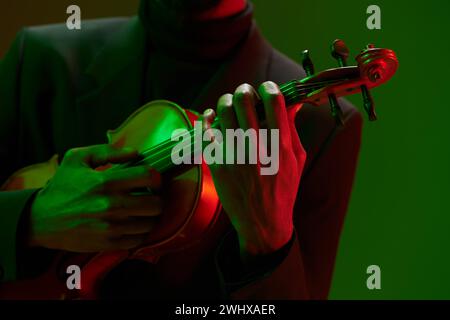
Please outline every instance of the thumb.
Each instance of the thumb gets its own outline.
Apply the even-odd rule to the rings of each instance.
[[[63,160],[75,164],[83,164],[92,168],[97,168],[97,167],[109,164],[118,164],[127,162],[138,158],[139,154],[137,150],[133,148],[127,147],[123,148],[119,148],[108,144],[98,145],[88,147],[73,149],[68,152]]]

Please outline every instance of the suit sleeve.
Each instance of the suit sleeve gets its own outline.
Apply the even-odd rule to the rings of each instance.
[[[0,185],[2,185],[11,174],[17,169],[18,163],[18,144],[17,138],[21,133],[20,116],[20,90],[21,86],[22,64],[21,59],[24,39],[23,32],[18,35],[9,51],[6,55],[0,62],[0,160],[1,164],[0,169]],[[19,227],[22,213],[30,199],[37,190],[13,191],[12,192],[0,191],[0,282],[15,280],[17,274],[17,252]]]
[[[301,299],[327,299],[332,277],[339,240],[350,196],[356,168],[359,151],[362,122],[361,115],[354,109],[350,109],[346,119],[346,126],[342,128],[335,127],[321,146],[314,159],[309,159],[303,175],[294,212],[295,233],[290,243],[254,270],[252,274],[242,274],[233,269],[232,265],[238,265],[236,238],[229,234],[225,238],[217,250],[216,261],[223,297],[230,299],[284,299],[288,300]]]

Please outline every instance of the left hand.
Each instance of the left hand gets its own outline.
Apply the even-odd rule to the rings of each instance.
[[[279,129],[279,137],[278,172],[273,175],[261,175],[260,170],[259,155],[256,164],[214,164],[210,166],[220,200],[238,235],[241,250],[241,254],[253,256],[265,255],[276,251],[288,243],[293,234],[293,210],[302,173],[306,158],[306,153],[301,143],[293,121],[298,107],[291,111],[287,111],[284,98],[276,84],[272,82],[265,82],[259,88],[259,94],[262,100],[266,117],[268,133],[267,141],[270,141],[270,129]],[[244,84],[236,89],[234,95],[228,94],[223,95],[218,101],[217,110],[223,137],[225,137],[225,130],[241,128],[245,130],[252,128],[258,131],[260,127],[257,116],[255,105],[259,98],[255,90],[250,85]],[[212,113],[210,111],[205,113],[205,118]]]

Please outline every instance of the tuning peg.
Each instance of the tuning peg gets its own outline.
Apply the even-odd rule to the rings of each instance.
[[[309,54],[309,50],[304,50],[301,55],[301,61],[303,68],[308,76],[310,76],[314,74],[314,65],[311,59]]]
[[[362,84],[361,88],[362,96],[363,96],[364,108],[365,110],[368,115],[370,121],[374,121],[377,120],[377,116],[375,110],[375,106],[373,98],[370,92],[366,86]]]
[[[345,124],[344,119],[343,113],[341,108],[339,104],[335,95],[336,94],[331,94],[328,96],[331,109],[332,116],[335,118],[336,123],[338,126],[342,126]]]
[[[349,50],[344,41],[339,39],[337,39],[332,43],[331,48],[331,53],[333,57],[337,60],[340,67],[344,67],[347,66],[347,61],[349,54]]]

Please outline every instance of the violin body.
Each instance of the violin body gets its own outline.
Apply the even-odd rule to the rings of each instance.
[[[211,175],[207,165],[203,163],[174,174],[165,180],[163,191],[163,213],[143,246],[131,251],[104,252],[95,254],[82,254],[62,252],[56,257],[50,269],[38,278],[0,284],[0,299],[97,299],[98,286],[104,276],[118,264],[126,259],[141,259],[154,263],[163,255],[186,248],[201,240],[203,235],[214,225],[221,208]],[[118,147],[133,147],[140,151],[147,150],[169,139],[175,129],[190,129],[198,116],[168,101],[158,100],[147,104],[131,115],[119,128],[107,132],[108,143]],[[30,166],[20,170],[11,176],[0,189],[2,191],[8,191],[41,188],[52,178],[58,167],[58,158],[56,154],[48,162]],[[69,265],[78,265],[81,269],[81,290],[68,290],[66,283],[67,275],[66,270]]]

